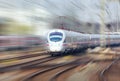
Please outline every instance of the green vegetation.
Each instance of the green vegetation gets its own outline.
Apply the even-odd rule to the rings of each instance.
[[[4,25],[0,27],[0,35],[29,35],[34,33],[35,29],[33,27],[22,23],[23,24],[16,22],[11,22],[7,23]]]

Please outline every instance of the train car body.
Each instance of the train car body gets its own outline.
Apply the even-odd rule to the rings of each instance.
[[[120,35],[118,34],[107,35],[93,34],[84,34],[76,32],[64,30],[58,29],[53,29],[55,30],[51,30],[48,34],[47,39],[48,43],[48,47],[47,47],[49,51],[52,55],[55,54],[53,55],[58,54],[62,54],[66,52],[77,50],[83,48],[93,47],[100,46],[100,44],[101,42],[107,46],[110,45],[119,45],[120,43]]]

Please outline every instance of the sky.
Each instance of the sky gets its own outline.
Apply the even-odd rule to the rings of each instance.
[[[92,20],[94,22],[100,22],[100,16],[102,12],[101,6],[104,6],[104,15],[103,15],[106,22],[113,21],[117,19],[116,15],[120,15],[120,14],[117,14],[120,9],[119,0],[103,0],[104,2],[104,4],[102,4],[101,0],[0,0],[0,9],[7,9],[18,10],[22,10],[26,11],[27,10],[29,11],[34,9],[35,8],[43,9],[52,14],[52,15],[63,16],[67,14],[71,15],[75,14],[76,17],[80,19],[78,20],[86,21],[90,21]]]
[[[10,13],[14,13],[13,17],[16,13],[16,12],[21,12],[22,10],[25,14],[27,11],[28,17],[30,14],[35,15],[33,14],[45,17],[53,17],[51,18],[58,16],[65,16],[67,15],[72,16],[76,18],[81,21],[86,22],[94,22],[101,23],[101,18],[105,19],[104,20],[104,22],[114,22],[119,20],[120,14],[119,15],[120,8],[120,4],[119,0],[4,0],[0,0],[0,12],[4,11],[8,11]],[[18,13],[16,14],[20,15]],[[3,15],[2,12],[1,14]],[[101,2],[103,1],[103,3]],[[11,14],[10,16],[12,16]]]

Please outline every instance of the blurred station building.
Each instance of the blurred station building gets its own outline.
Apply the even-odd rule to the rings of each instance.
[[[82,33],[90,33],[88,34],[92,33],[99,34],[101,33],[100,30],[101,25],[102,27],[101,23],[85,22],[78,20],[72,17],[60,16],[59,17],[55,17],[55,19],[53,19],[52,26],[54,28],[64,29],[67,30],[74,31]],[[109,23],[105,23],[105,27],[104,30],[105,28],[105,32],[119,32],[120,30],[120,22],[107,22]]]

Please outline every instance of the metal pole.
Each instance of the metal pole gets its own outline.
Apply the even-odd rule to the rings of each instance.
[[[100,17],[101,15],[100,19],[101,17],[101,21],[100,34],[101,34],[100,41],[100,46],[103,47],[104,47],[106,42],[105,39],[104,34],[105,34],[104,30],[105,32],[105,26],[104,19],[105,11],[104,13],[105,8],[104,10],[105,4],[105,0],[100,0],[101,2],[101,13]]]
[[[118,4],[116,5],[117,13],[116,12],[117,20],[117,25],[116,32],[118,32],[119,22],[119,16],[118,12],[119,8],[118,10]]]
[[[100,17],[101,15],[100,19],[101,17],[101,21],[100,34],[101,34],[100,41],[100,45],[101,47],[105,47],[106,43],[105,36],[104,38],[105,32],[105,27],[104,18],[105,12],[104,14],[105,10],[105,7],[104,9],[105,5],[105,0],[100,0],[101,2],[101,13]]]

